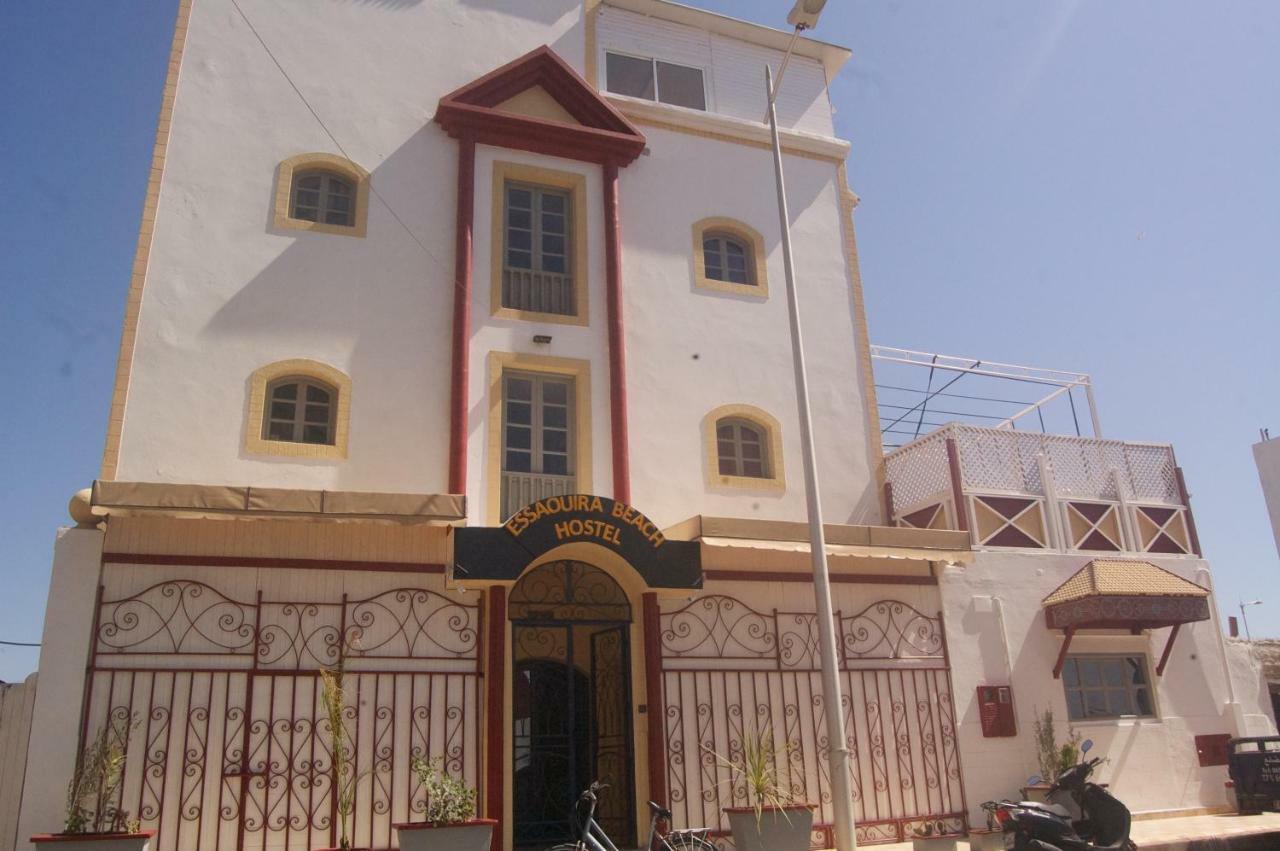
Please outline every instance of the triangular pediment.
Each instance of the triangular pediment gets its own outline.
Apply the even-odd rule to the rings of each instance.
[[[644,135],[548,46],[542,46],[442,97],[435,118],[455,138],[468,138],[481,143],[534,151],[587,161],[625,165],[634,160],[645,147]]]
[[[534,85],[496,105],[493,109],[506,113],[576,125],[582,124],[541,85]]]

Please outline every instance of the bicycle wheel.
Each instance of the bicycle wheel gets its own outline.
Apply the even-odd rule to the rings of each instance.
[[[554,846],[550,851],[581,851],[582,847],[582,843],[565,843]]]
[[[703,831],[674,831],[664,836],[662,840],[662,847],[671,851],[718,851],[717,847],[706,838]]]

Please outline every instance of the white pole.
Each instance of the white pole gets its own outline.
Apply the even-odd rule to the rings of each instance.
[[[857,848],[849,765],[849,750],[843,723],[843,695],[837,667],[837,644],[812,434],[810,409],[786,198],[780,141],[777,123],[771,70],[766,64],[765,75],[780,224],[802,450],[821,666],[821,680],[824,699],[826,729],[829,746],[828,760],[834,818],[835,851],[853,851]]]

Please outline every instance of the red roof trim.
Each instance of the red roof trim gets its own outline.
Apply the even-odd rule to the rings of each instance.
[[[543,46],[446,95],[440,100],[435,119],[454,138],[469,137],[480,143],[525,150],[596,163],[613,162],[625,166],[639,156],[645,145],[643,134],[549,47]],[[534,86],[540,86],[580,123],[576,125],[497,111],[495,106]]]

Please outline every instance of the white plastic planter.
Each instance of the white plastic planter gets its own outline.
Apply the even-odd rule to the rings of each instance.
[[[147,830],[134,833],[41,834],[30,837],[31,842],[45,851],[147,851],[155,831]]]
[[[396,824],[401,851],[489,851],[496,822],[491,819],[475,819],[461,824],[439,825],[424,823],[406,823]]]
[[[813,805],[801,804],[778,808],[764,807],[758,820],[755,808],[726,808],[736,851],[809,851],[813,820]]]

